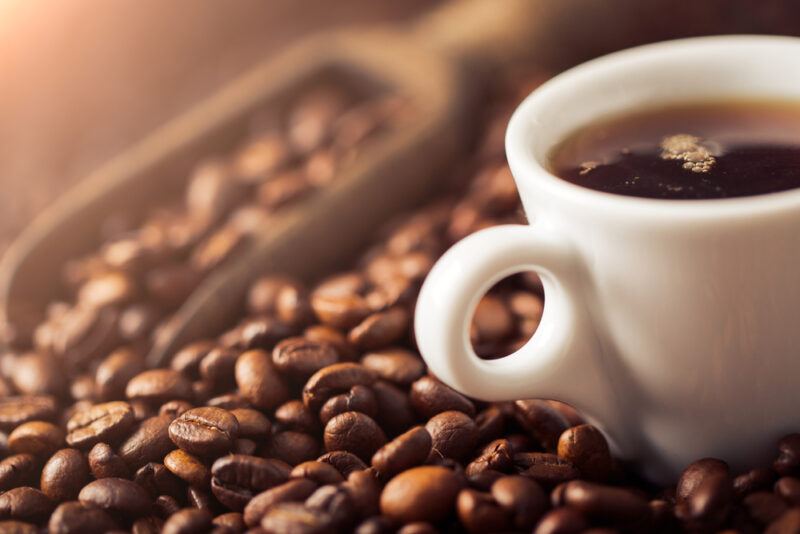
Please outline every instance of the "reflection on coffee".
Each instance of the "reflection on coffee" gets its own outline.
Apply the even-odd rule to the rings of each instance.
[[[623,195],[664,199],[705,199],[750,196],[782,191],[800,186],[800,102],[770,101],[719,101],[691,103],[639,110],[601,120],[576,131],[554,149],[550,155],[549,166],[556,175],[572,183],[596,190]]]

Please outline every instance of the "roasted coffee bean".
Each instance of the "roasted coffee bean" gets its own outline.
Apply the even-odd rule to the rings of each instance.
[[[240,351],[259,350],[271,350],[278,341],[294,333],[289,326],[272,317],[256,317],[246,319],[235,328],[222,336],[218,340],[223,347],[235,349]]]
[[[314,412],[317,412],[328,399],[336,394],[344,392],[357,385],[368,386],[374,382],[374,374],[359,364],[346,362],[330,365],[320,370],[311,376],[303,388],[303,403]]]
[[[82,374],[73,380],[69,387],[69,395],[76,401],[84,401],[93,402],[97,400],[97,390],[94,378],[87,374]]]
[[[40,484],[41,491],[54,502],[60,502],[76,499],[80,490],[89,480],[89,468],[87,460],[81,452],[75,449],[61,449],[51,456],[42,469]]]
[[[314,414],[300,400],[291,400],[278,407],[275,411],[275,419],[282,429],[291,430],[313,434],[318,430],[319,424]]]
[[[235,454],[254,455],[258,447],[255,441],[248,439],[244,438],[240,438],[235,441],[234,446],[231,452]]]
[[[318,510],[312,510],[306,507],[302,503],[290,502],[281,502],[270,507],[261,520],[261,529],[266,534],[296,533],[301,534],[332,534],[336,532],[332,518],[327,514]]]
[[[361,295],[353,294],[332,295],[312,293],[311,298],[311,306],[316,316],[323,324],[339,329],[346,330],[354,327],[367,317],[371,311],[367,302]],[[347,340],[352,342],[351,337]]]
[[[9,431],[26,422],[37,420],[51,420],[55,417],[56,411],[56,403],[53,397],[45,395],[30,395],[26,396],[16,396],[0,398],[0,429],[4,431]]]
[[[180,506],[176,498],[169,495],[161,495],[156,498],[154,505],[159,516],[163,518],[168,517],[179,510]]]
[[[200,363],[207,354],[216,348],[216,343],[210,340],[202,340],[191,343],[180,350],[172,357],[170,365],[172,369],[181,373],[191,380],[196,380],[200,378]]]
[[[771,488],[776,479],[775,472],[767,468],[757,468],[746,472],[734,478],[733,483],[734,494],[741,499],[746,495],[756,491],[767,490]]]
[[[99,364],[95,372],[95,381],[98,395],[105,400],[112,400],[124,398],[126,384],[135,376],[144,370],[144,361],[141,355],[135,350],[129,347],[124,347],[114,351]]]
[[[213,519],[212,523],[214,526],[222,529],[222,533],[231,533],[236,534],[245,531],[247,527],[243,519],[242,513],[230,512],[228,513],[222,514]]]
[[[152,332],[157,329],[159,322],[163,317],[163,311],[148,303],[134,303],[125,307],[119,315],[118,324],[119,334],[124,342],[136,342],[146,338]]]
[[[584,478],[595,481],[605,481],[609,476],[613,468],[613,462],[607,441],[601,432],[592,425],[586,424],[569,428],[562,433],[559,439],[557,449],[558,455],[573,464],[581,473]]]
[[[491,494],[495,501],[509,513],[511,518],[511,526],[516,529],[530,531],[548,508],[548,498],[537,483],[525,477],[519,476],[505,476],[496,481],[491,488]]]
[[[305,506],[309,509],[321,514],[329,516],[332,527],[338,531],[342,531],[351,529],[358,517],[356,506],[348,492],[340,486],[332,485],[327,485],[319,488],[305,501]]]
[[[373,418],[377,415],[377,401],[374,394],[370,388],[362,385],[355,385],[348,392],[334,396],[329,399],[325,403],[320,410],[319,417],[322,424],[326,424],[335,416],[345,412],[352,411],[359,412]]]
[[[212,407],[224,409],[229,411],[241,408],[249,408],[251,407],[248,401],[241,396],[238,392],[234,393],[229,393],[210,398],[206,401],[206,405]]]
[[[338,470],[329,464],[317,461],[306,461],[295,466],[290,473],[290,479],[303,478],[311,480],[320,485],[343,483],[345,479]]]
[[[8,446],[12,453],[29,453],[42,458],[47,458],[54,452],[64,445],[64,433],[60,428],[53,424],[45,421],[31,421],[22,424],[14,429],[8,436]]]
[[[173,400],[161,405],[158,415],[163,415],[168,416],[172,419],[174,419],[195,406],[187,401],[179,400]]]
[[[275,308],[276,314],[279,320],[293,327],[300,327],[312,322],[313,316],[308,293],[301,283],[291,282],[282,287],[279,291],[276,297]],[[306,181],[301,184],[305,187],[313,185]]]
[[[578,478],[579,474],[578,470],[569,462],[553,454],[545,453],[532,452],[528,453],[516,453],[514,456],[514,464],[520,474],[548,486],[554,486],[558,484]]]
[[[782,477],[776,482],[774,487],[775,493],[785,500],[790,506],[800,506],[800,479],[792,477]],[[2,467],[3,463],[0,463],[0,468]]]
[[[57,359],[48,354],[31,352],[20,356],[14,359],[11,379],[17,391],[25,395],[45,395],[49,394],[58,396],[64,392],[66,384],[61,366]]]
[[[412,383],[409,397],[412,406],[421,417],[428,419],[442,412],[455,410],[462,412],[471,417],[475,415],[475,408],[473,403],[468,399],[431,376],[425,376]]]
[[[444,519],[450,514],[462,485],[462,481],[453,471],[443,467],[435,466],[422,466],[405,471],[393,478],[385,487],[381,495],[380,503],[381,513],[400,523],[408,523],[418,521],[429,521],[434,523]]]
[[[577,534],[586,530],[588,526],[586,519],[577,511],[569,508],[558,508],[547,513],[539,523],[534,531],[534,534]]]
[[[549,403],[543,400],[519,400],[514,403],[514,415],[519,424],[548,451],[555,451],[561,434],[568,428],[569,424],[565,417]]]
[[[404,391],[389,383],[378,379],[371,387],[376,399],[378,410],[377,420],[388,435],[395,436],[402,433],[409,428],[417,424],[417,418],[411,406],[408,395]]]
[[[253,439],[266,437],[270,432],[272,426],[268,418],[260,412],[256,410],[248,408],[236,408],[229,411],[236,419],[239,425],[239,430],[238,435],[241,437],[253,438]]]
[[[476,473],[467,474],[467,481],[470,487],[480,491],[489,491],[494,483],[507,474],[495,470],[487,469]]]
[[[210,473],[207,467],[198,459],[180,448],[172,451],[164,457],[164,466],[175,475],[191,485],[198,487],[205,487],[209,485],[210,481]]]
[[[134,521],[131,527],[131,534],[157,534],[161,532],[164,525],[164,522],[160,517],[152,516],[143,517]]]
[[[288,277],[273,275],[260,278],[253,283],[248,291],[247,304],[248,309],[251,314],[262,315],[270,315],[276,313],[278,296],[285,287],[292,285],[302,287],[300,283]]]
[[[492,531],[508,531],[510,521],[508,512],[497,504],[490,495],[470,489],[462,489],[458,496],[456,504],[457,513],[460,521],[470,533],[480,533]]]
[[[210,407],[202,407],[186,411],[169,425],[169,436],[176,445],[189,453],[204,457],[221,455],[229,451],[238,435],[239,425],[235,417],[226,410]]]
[[[336,329],[325,325],[312,325],[304,330],[303,335],[308,340],[327,344],[331,346],[335,349],[341,360],[345,361],[355,359],[357,354],[355,349],[346,338],[346,336]]]
[[[118,455],[114,451],[107,443],[97,443],[88,453],[87,458],[92,475],[97,479],[106,478],[126,478],[130,476],[130,469],[123,459]]]
[[[479,302],[476,308],[472,321],[473,331],[472,338],[474,344],[501,341],[511,335],[514,327],[514,320],[508,307],[500,298],[491,294],[486,294]]]
[[[250,350],[240,355],[236,363],[235,370],[236,382],[240,392],[254,407],[267,410],[273,409],[289,398],[289,390],[273,364],[268,354],[261,350]]]
[[[145,515],[151,510],[151,498],[143,488],[134,482],[119,478],[104,478],[89,483],[80,491],[79,500],[85,506],[94,506],[112,513],[134,518]]]
[[[190,486],[187,491],[187,500],[190,506],[200,509],[211,511],[214,507],[214,503],[212,495],[205,489],[196,488]]]
[[[135,421],[139,423],[158,414],[154,405],[146,401],[138,400],[131,400],[130,405],[134,414]]]
[[[382,516],[373,516],[361,522],[354,530],[354,534],[390,534],[395,531],[393,522],[387,518]]]
[[[399,385],[406,386],[421,378],[425,372],[425,365],[421,358],[413,353],[401,348],[392,348],[368,353],[361,360],[361,364],[380,378]]]
[[[173,399],[192,400],[192,389],[190,381],[180,373],[170,369],[154,369],[145,371],[135,376],[128,382],[125,392],[128,399],[138,399],[160,404]]]
[[[732,480],[726,471],[706,472],[700,479],[698,484],[688,496],[678,503],[675,510],[676,516],[687,523],[693,528],[706,529],[720,527],[729,514],[733,498],[733,491]]]
[[[564,493],[564,499],[567,506],[572,507],[590,517],[596,517],[626,524],[636,523],[645,520],[650,515],[650,508],[648,502],[639,495],[626,489],[596,484],[583,481],[572,481],[565,486]]]
[[[403,307],[396,306],[387,310],[371,314],[352,329],[348,336],[348,340],[354,345],[363,350],[374,350],[386,347],[398,341],[408,330],[410,323],[410,313]]]
[[[50,517],[48,529],[51,534],[103,534],[119,528],[113,518],[106,512],[94,506],[86,506],[77,501],[64,502],[57,507]]]
[[[125,436],[135,425],[135,417],[132,407],[126,402],[116,401],[95,405],[88,409],[79,411],[68,421],[66,441],[70,446],[80,448],[89,448],[100,442],[114,442]]]
[[[24,453],[9,456],[0,461],[0,491],[5,491],[17,486],[22,486],[35,483],[37,464],[36,458],[32,454]]]
[[[345,450],[354,454],[365,461],[369,461],[373,454],[386,443],[386,437],[382,430],[373,419],[363,413],[355,412],[345,412],[334,417],[327,423],[324,433],[324,440],[326,451],[332,451]]]
[[[465,471],[467,475],[471,477],[487,470],[502,472],[507,472],[511,471],[514,465],[513,458],[514,454],[510,444],[507,439],[498,439],[486,445],[481,451],[479,455],[467,466]]]
[[[233,349],[220,347],[211,350],[202,360],[199,368],[201,377],[206,381],[212,384],[217,390],[222,389],[229,389],[235,387],[234,369],[240,352]]]
[[[195,508],[185,508],[172,515],[165,521],[161,532],[164,534],[202,534],[210,531],[212,527],[212,514],[208,511]]]
[[[160,415],[146,419],[140,423],[139,428],[128,437],[119,447],[119,455],[131,469],[137,469],[150,462],[159,461],[175,446],[169,436],[168,429],[173,419],[170,415]]]
[[[211,470],[212,475],[211,488],[214,495],[222,504],[234,511],[242,511],[250,499],[256,494],[285,482],[288,478],[290,469],[288,465],[277,460],[259,458],[254,456],[236,455],[228,455],[215,460]]]
[[[331,451],[320,456],[317,460],[318,461],[332,465],[334,467],[346,478],[355,471],[364,470],[369,467],[357,456],[347,451]]]
[[[372,456],[371,464],[383,477],[389,478],[401,472],[424,463],[430,454],[432,443],[431,435],[424,427],[418,426],[406,432],[385,445]]]
[[[346,482],[339,487],[347,491],[356,506],[359,516],[362,518],[378,514],[380,510],[380,501],[381,487],[378,483],[377,478],[377,473],[372,469],[368,469],[352,472],[348,477]]]
[[[676,491],[676,499],[678,503],[683,502],[690,498],[706,478],[717,475],[729,475],[729,468],[727,464],[720,460],[710,458],[706,458],[694,462],[685,468],[677,484]]]
[[[134,482],[143,488],[149,493],[151,497],[155,498],[161,495],[168,495],[176,499],[181,498],[185,487],[182,481],[162,464],[154,462],[150,462],[137,470],[133,478]]]
[[[782,438],[778,444],[779,455],[772,465],[774,469],[780,476],[795,476],[800,475],[800,434],[790,434]]]
[[[432,445],[431,456],[438,456],[463,461],[472,453],[477,443],[478,436],[476,424],[468,415],[458,411],[445,411],[436,415],[429,420],[425,427],[432,439]]]
[[[766,525],[772,522],[782,515],[788,507],[784,501],[778,496],[772,493],[760,491],[752,493],[744,498],[743,504],[746,509],[749,516],[762,525]]]
[[[303,502],[317,489],[318,484],[308,479],[294,479],[262,492],[255,496],[247,503],[243,514],[246,525],[252,527],[258,524],[268,509],[274,505],[283,502]]]
[[[339,358],[337,353],[333,346],[325,343],[309,340],[303,337],[292,337],[279,342],[272,351],[272,362],[280,372],[285,373],[301,378],[306,378],[323,368],[338,362]]]
[[[25,521],[38,522],[47,518],[54,509],[55,505],[46,495],[37,489],[30,487],[23,486],[10,489],[0,495],[0,518],[5,519],[15,519]]]
[[[436,534],[439,532],[437,528],[427,522],[413,522],[405,525],[397,531],[397,534]]]
[[[791,508],[776,520],[769,525],[764,534],[795,534],[800,532],[800,508]]]
[[[320,445],[314,437],[306,433],[290,431],[274,433],[265,449],[269,457],[275,458],[293,466],[315,458],[319,455],[320,449]]]
[[[36,534],[40,531],[34,524],[26,522],[13,520],[2,520],[0,523],[0,532],[7,534]]]

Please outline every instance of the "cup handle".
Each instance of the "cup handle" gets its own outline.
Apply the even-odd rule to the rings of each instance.
[[[615,416],[613,392],[601,364],[599,343],[580,294],[579,271],[573,248],[549,228],[537,226],[505,225],[482,230],[456,243],[433,267],[422,287],[416,308],[415,329],[419,349],[431,371],[446,384],[470,396],[487,401],[499,401],[530,398],[548,398],[567,402],[607,423]],[[535,335],[515,353],[496,360],[481,360],[475,353],[470,343],[469,328],[476,305],[484,293],[500,280],[510,275],[527,270],[537,271],[541,278],[547,295],[544,313]]]

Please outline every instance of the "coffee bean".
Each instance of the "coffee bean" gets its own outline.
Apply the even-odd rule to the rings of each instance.
[[[366,368],[371,371],[378,377],[393,383],[406,386],[421,378],[425,372],[425,365],[421,358],[413,353],[401,348],[392,348],[368,353],[361,360],[361,364]]]
[[[734,494],[739,498],[743,498],[746,495],[756,491],[765,490],[771,488],[776,479],[776,474],[771,469],[765,468],[756,468],[746,472],[734,478],[733,483]]]
[[[303,502],[317,489],[318,484],[308,479],[294,479],[262,492],[251,499],[247,504],[244,510],[244,520],[247,525],[252,527],[258,524],[266,512],[274,505],[283,502]]]
[[[578,478],[579,474],[578,470],[569,462],[553,454],[533,452],[527,453],[516,453],[514,456],[514,463],[519,473],[536,481],[547,486],[554,486],[558,484]]]
[[[190,486],[187,491],[187,500],[190,506],[200,509],[211,511],[215,504],[212,496],[209,490],[192,487]]]
[[[295,533],[300,534],[332,534],[336,532],[332,519],[329,515],[318,510],[310,510],[301,503],[291,502],[281,502],[270,507],[261,519],[261,528],[265,534]]]
[[[94,277],[88,280],[78,291],[77,300],[88,307],[95,308],[99,308],[117,306],[131,300],[135,295],[137,291],[134,280],[124,273],[111,271]]]
[[[361,522],[354,530],[354,534],[390,534],[395,531],[393,523],[388,518],[381,516],[373,516]]]
[[[40,531],[34,524],[26,522],[13,520],[4,520],[0,522],[0,532],[7,534],[36,534]]]
[[[241,513],[231,512],[222,514],[213,519],[212,524],[222,529],[222,533],[232,533],[234,534],[244,532],[247,527],[244,521]]]
[[[397,531],[397,534],[437,534],[439,531],[434,526],[427,522],[413,522],[405,525]]]
[[[119,455],[133,470],[138,469],[149,462],[160,461],[174,446],[168,432],[169,426],[173,419],[170,415],[160,415],[143,420],[136,431],[129,435],[127,439],[119,446]]]
[[[290,469],[286,464],[277,460],[259,458],[254,456],[236,455],[228,455],[217,459],[212,466],[211,471],[212,475],[211,488],[214,495],[222,504],[234,511],[242,511],[250,499],[256,494],[285,482],[288,478]]]
[[[359,412],[373,418],[377,415],[377,401],[374,394],[370,388],[362,385],[355,385],[348,392],[334,396],[329,399],[325,403],[320,410],[319,418],[322,424],[326,424],[335,416],[345,412],[352,411]]]
[[[514,416],[519,424],[548,451],[555,451],[561,434],[568,428],[569,424],[565,417],[545,400],[519,400],[514,403]]]
[[[235,386],[234,369],[239,355],[239,351],[232,349],[219,347],[208,352],[205,357],[201,360],[199,368],[201,377],[213,386],[216,390],[233,388]]]
[[[587,522],[581,514],[575,510],[568,508],[558,508],[547,513],[539,523],[533,534],[577,534],[586,530],[588,526]]]
[[[257,350],[271,350],[278,341],[294,333],[291,328],[275,318],[267,317],[255,317],[246,319],[236,327],[218,339],[219,343],[224,347],[242,351]]]
[[[765,534],[795,534],[800,532],[800,508],[791,508],[776,520],[771,523],[765,531]]]
[[[463,461],[471,454],[477,443],[478,437],[476,423],[467,415],[458,411],[446,411],[438,414],[430,419],[425,427],[432,439],[432,445],[431,456],[438,456]]]
[[[800,434],[790,434],[782,438],[778,444],[779,455],[772,465],[774,469],[780,476],[795,476],[800,475]]]
[[[14,519],[26,521],[38,522],[47,518],[53,510],[55,506],[53,502],[43,493],[37,489],[31,487],[23,486],[10,489],[0,495],[0,518],[5,519]]]
[[[800,506],[800,479],[792,477],[782,477],[776,482],[774,487],[775,493],[785,500],[790,506]],[[0,468],[2,467],[2,463],[0,463]]]
[[[320,343],[331,345],[343,361],[355,359],[357,353],[355,348],[351,345],[346,336],[336,329],[325,325],[312,325],[305,329],[303,336],[308,340]]]
[[[310,377],[303,389],[303,403],[314,412],[318,411],[329,398],[339,393],[344,392],[357,385],[368,386],[374,382],[374,374],[359,364],[346,362],[330,365],[320,370]]]
[[[352,329],[348,336],[348,340],[354,345],[364,350],[374,350],[384,348],[396,342],[407,332],[410,322],[410,314],[404,307],[396,306],[387,310],[371,314]]]
[[[195,508],[187,508],[177,512],[169,517],[165,522],[161,532],[164,534],[202,534],[210,531],[212,527],[212,514],[206,510],[202,510]]]
[[[164,521],[160,518],[152,515],[150,516],[143,517],[134,521],[131,527],[131,534],[156,534],[160,533],[164,525]]]
[[[106,478],[126,478],[130,476],[130,470],[124,460],[114,452],[112,448],[106,443],[98,443],[88,453],[87,458],[92,475],[97,479]]]
[[[649,505],[646,500],[634,492],[621,488],[600,485],[583,481],[572,481],[565,486],[564,493],[565,503],[588,516],[601,518],[625,524],[635,523],[646,519],[650,513]]]
[[[70,446],[80,448],[89,448],[100,442],[114,442],[120,439],[132,429],[135,423],[133,408],[126,402],[116,401],[95,405],[88,409],[79,411],[68,421],[66,441]]]
[[[85,506],[77,501],[64,502],[57,507],[50,517],[49,524],[49,533],[54,534],[103,534],[119,528],[113,518],[106,512],[93,506]]]
[[[250,408],[251,406],[248,401],[241,396],[238,392],[234,393],[229,393],[210,398],[206,401],[206,405],[212,407],[224,409],[229,411],[241,408]]]
[[[239,425],[235,417],[226,410],[210,407],[203,407],[189,410],[174,420],[169,426],[169,436],[176,445],[187,452],[200,456],[214,456],[226,453],[231,449],[238,434]]]
[[[491,494],[495,501],[510,514],[512,527],[519,530],[530,531],[548,508],[548,502],[547,497],[539,485],[534,481],[522,476],[504,476],[496,481],[491,488]]]
[[[354,454],[363,460],[368,461],[376,451],[386,443],[386,437],[382,430],[373,419],[366,415],[358,412],[345,412],[334,417],[325,425],[324,438],[325,447],[327,451],[345,450]]]
[[[0,428],[4,431],[9,431],[26,422],[37,420],[51,420],[55,417],[56,409],[56,404],[53,397],[45,395],[30,395],[26,396],[16,396],[0,398]]]
[[[250,408],[236,408],[229,411],[236,419],[239,425],[239,430],[238,435],[242,437],[253,438],[265,438],[269,433],[272,426],[268,418],[258,411]]]
[[[129,347],[124,347],[114,351],[99,364],[95,372],[95,379],[98,395],[105,400],[123,399],[127,383],[135,376],[144,370],[144,362],[142,356],[136,351]]]
[[[200,378],[200,363],[207,354],[216,348],[216,343],[210,340],[201,340],[189,344],[178,351],[172,358],[170,365],[172,369],[182,374],[192,381]]]
[[[35,458],[32,454],[24,453],[12,455],[0,460],[0,491],[5,491],[13,487],[34,484],[36,476],[37,462]]]
[[[305,501],[305,507],[318,513],[328,516],[332,527],[338,531],[350,530],[354,524],[358,516],[355,504],[347,491],[339,486],[331,485],[327,485],[319,488]]]
[[[161,405],[159,409],[158,415],[163,415],[168,416],[172,419],[174,419],[186,411],[193,408],[195,406],[187,401],[179,400],[172,400],[174,401],[169,401]]]
[[[161,495],[168,495],[175,499],[180,499],[185,489],[183,482],[162,464],[155,462],[149,462],[136,471],[133,479],[136,484],[145,489],[153,499]]]
[[[248,439],[244,438],[240,438],[235,441],[233,448],[231,452],[235,454],[254,455],[257,449],[257,445],[255,441]]]
[[[316,418],[308,408],[300,400],[291,400],[278,407],[275,411],[275,420],[281,427],[286,429],[313,434],[317,431],[319,424]]]
[[[484,469],[486,470],[471,473],[467,475],[467,482],[471,488],[481,491],[489,491],[494,483],[501,478],[506,475],[505,473],[490,469]]]
[[[407,394],[396,386],[382,380],[378,380],[371,386],[378,408],[378,414],[376,419],[387,434],[391,436],[395,436],[402,433],[407,429],[417,424],[417,418],[413,411]]]
[[[161,495],[156,498],[154,505],[160,517],[167,517],[180,509],[180,506],[175,498],[169,495]]]
[[[60,362],[50,354],[28,353],[15,358],[11,375],[11,379],[18,392],[25,395],[45,395],[50,394],[58,396],[64,392],[67,384],[64,380]]]
[[[769,492],[758,491],[746,496],[742,502],[747,511],[748,515],[762,525],[766,525],[772,522],[782,515],[788,508],[786,504],[780,497]]]
[[[364,470],[354,471],[348,476],[347,481],[339,486],[349,494],[356,507],[360,518],[376,515],[380,512],[380,495],[382,489],[377,480],[377,473],[372,469],[369,468]]]
[[[247,307],[251,314],[258,315],[270,315],[276,313],[277,307],[278,296],[285,287],[294,285],[302,287],[300,283],[288,277],[275,275],[270,275],[258,279],[250,286],[247,299]]]
[[[51,456],[42,469],[40,484],[41,491],[54,502],[60,502],[76,499],[80,490],[89,480],[89,468],[87,460],[80,451],[73,449],[61,449]]]
[[[470,489],[462,489],[458,496],[456,504],[457,513],[460,521],[470,533],[480,533],[492,531],[506,531],[509,527],[509,515],[506,510],[499,506],[490,495]]]
[[[317,461],[332,465],[346,478],[353,472],[367,469],[368,467],[358,456],[346,451],[339,450],[326,453],[319,457]]]
[[[275,310],[278,319],[290,326],[295,327],[300,327],[312,322],[313,316],[308,293],[301,283],[294,281],[290,281],[281,288],[276,295]],[[294,190],[300,192],[304,192],[306,187],[312,185],[306,180],[302,180],[300,190]]]
[[[712,472],[708,470],[700,479],[698,484],[691,493],[676,506],[675,513],[678,518],[690,524],[692,528],[710,529],[720,526],[728,516],[733,498],[733,490],[732,481],[727,471]]]
[[[723,461],[711,458],[705,458],[692,463],[684,469],[677,484],[676,491],[676,499],[678,503],[683,502],[690,498],[707,477],[718,475],[729,475],[729,466]]]
[[[290,465],[296,465],[306,461],[314,459],[318,456],[320,450],[320,446],[315,437],[305,433],[290,431],[286,431],[273,434],[266,448],[267,455],[282,461]]]
[[[323,368],[338,362],[339,358],[335,349],[330,344],[309,340],[303,337],[292,337],[282,341],[275,346],[272,353],[272,360],[275,366],[280,372],[285,373],[301,378],[306,378]]]
[[[80,491],[79,500],[85,506],[94,506],[112,513],[134,518],[147,514],[151,507],[151,498],[143,488],[131,481],[119,478],[104,478],[89,483]]]
[[[127,384],[125,392],[128,399],[138,399],[159,404],[173,399],[191,400],[192,396],[191,383],[179,372],[169,369],[153,369],[141,373],[132,378]]]
[[[560,435],[557,448],[558,455],[573,464],[581,473],[584,478],[595,481],[604,481],[608,478],[613,468],[613,462],[607,441],[601,432],[592,425],[586,424],[569,428]]]
[[[45,421],[32,421],[22,424],[14,429],[8,437],[8,446],[12,453],[29,453],[42,458],[46,458],[61,447],[64,442],[64,433],[60,428],[53,424]]]
[[[329,464],[317,461],[306,461],[295,466],[290,473],[290,479],[303,478],[311,480],[317,484],[322,485],[343,483],[345,479],[338,470]]]
[[[442,412],[455,410],[462,412],[471,417],[475,415],[475,408],[473,403],[462,395],[431,376],[425,376],[412,383],[409,397],[412,406],[420,416],[428,419]]]
[[[183,450],[178,449],[172,451],[164,457],[164,466],[175,475],[191,485],[198,487],[205,487],[209,485],[210,481],[210,473],[208,469],[200,460]]]
[[[321,323],[338,329],[345,330],[355,327],[370,314],[369,305],[361,295],[355,294],[326,294],[316,291],[312,293],[310,303],[315,314]]]
[[[462,485],[461,479],[452,471],[443,467],[433,466],[422,466],[405,471],[394,478],[386,485],[381,495],[380,504],[382,514],[401,523],[408,523],[418,521],[437,522],[444,519],[450,514]]]
[[[418,426],[406,432],[385,445],[372,456],[371,462],[373,467],[385,478],[389,478],[401,472],[424,463],[431,451],[432,441],[430,434],[425,428]]]
[[[467,476],[471,477],[488,470],[503,472],[509,472],[513,469],[514,463],[513,458],[514,454],[510,444],[507,439],[499,439],[490,443],[483,448],[478,456],[467,466],[465,471]]]
[[[146,338],[152,332],[156,330],[163,315],[163,311],[148,303],[134,303],[125,307],[120,314],[118,320],[118,328],[119,334],[124,342],[136,342]]]
[[[240,355],[236,363],[235,370],[236,382],[240,392],[246,399],[256,407],[267,410],[272,409],[288,399],[289,395],[288,388],[274,366],[268,354],[261,350],[251,350]]]

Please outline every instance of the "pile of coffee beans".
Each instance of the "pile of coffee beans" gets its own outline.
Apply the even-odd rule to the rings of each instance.
[[[486,140],[475,152],[469,187],[395,222],[348,272],[336,274],[310,288],[287,274],[258,279],[249,292],[246,318],[218,338],[196,341],[174,354],[167,368],[146,369],[136,342],[100,355],[84,336],[70,351],[3,356],[0,373],[0,532],[102,533],[111,531],[185,533],[339,533],[532,532],[540,534],[591,532],[800,532],[800,435],[786,436],[777,446],[775,463],[736,476],[721,460],[702,459],[687,467],[676,487],[655,488],[636,478],[611,455],[605,436],[567,405],[546,399],[484,404],[461,395],[432,376],[415,350],[411,316],[420,284],[433,263],[451,243],[483,227],[522,220],[515,188],[502,154],[502,134],[509,106],[501,106],[488,126]],[[544,297],[537,277],[525,274],[500,282],[480,303],[472,324],[472,342],[483,358],[499,357],[517,348],[537,329]],[[67,384],[63,367],[81,364],[79,377]],[[98,317],[119,301],[95,298]],[[95,289],[99,295],[115,295],[111,289]]]

